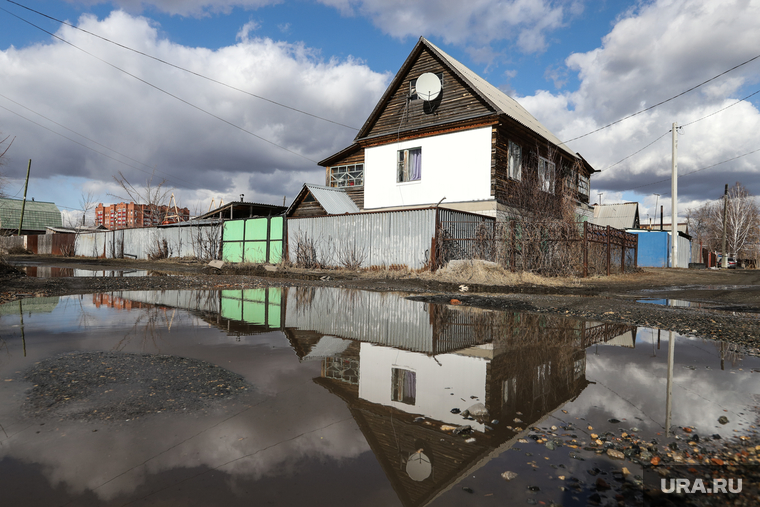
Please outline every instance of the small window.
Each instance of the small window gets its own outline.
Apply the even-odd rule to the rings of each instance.
[[[539,163],[538,172],[540,189],[545,192],[554,193],[555,171],[555,163],[548,160],[542,157],[539,157]]]
[[[401,183],[402,182],[419,181],[421,178],[421,148],[412,148],[414,149],[399,150],[397,157],[397,182]]]
[[[342,187],[363,186],[363,164],[351,165],[335,166],[330,169],[330,181],[329,186],[334,187]]]
[[[508,165],[508,177],[517,180],[521,180],[522,158],[522,151],[520,146],[509,140]]]
[[[410,405],[415,405],[416,401],[416,372],[398,368],[392,368],[392,401],[401,402]]]

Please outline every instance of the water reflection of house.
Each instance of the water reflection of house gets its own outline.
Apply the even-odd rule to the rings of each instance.
[[[582,392],[588,382],[585,377],[585,348],[595,343],[606,342],[633,330],[629,326],[602,324],[587,326],[585,322],[557,317],[423,304],[377,293],[350,293],[327,289],[301,288],[289,290],[285,332],[301,360],[322,360],[322,374],[314,381],[344,400],[404,505],[425,505],[511,446],[526,431]],[[488,411],[488,417],[469,421],[451,411],[454,407],[463,410],[481,402]],[[444,427],[466,424],[472,427],[471,442]]]

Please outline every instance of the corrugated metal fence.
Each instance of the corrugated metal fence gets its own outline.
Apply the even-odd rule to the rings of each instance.
[[[196,257],[202,259],[213,259],[218,257],[221,237],[221,227],[217,224],[208,223],[199,225],[187,225],[172,227],[126,229],[78,235],[76,243],[75,255],[89,257],[126,258],[144,259],[166,257]]]
[[[412,269],[421,269],[430,265],[430,252],[435,240],[437,220],[485,222],[493,219],[475,214],[439,208],[337,215],[321,217],[289,218],[287,222],[288,235],[288,260],[299,265],[301,256],[307,251],[316,266],[340,266],[358,268],[385,267],[406,267]]]

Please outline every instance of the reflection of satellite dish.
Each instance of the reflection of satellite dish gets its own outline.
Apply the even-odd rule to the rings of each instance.
[[[432,470],[432,466],[429,458],[420,450],[420,451],[413,453],[408,459],[406,467],[407,473],[412,480],[419,482],[425,480],[431,475]]]
[[[415,86],[418,97],[426,101],[433,101],[438,97],[441,91],[442,87],[440,79],[434,73],[424,73],[418,78]]]

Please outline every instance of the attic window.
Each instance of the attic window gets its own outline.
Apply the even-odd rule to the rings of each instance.
[[[410,80],[410,85],[409,94],[410,100],[421,100],[419,96],[418,96],[416,92],[416,88],[417,78]],[[443,72],[434,73],[439,79],[441,83],[441,87],[443,90],[444,84]]]
[[[330,179],[329,186],[334,187],[344,187],[363,186],[363,164],[351,165],[335,166],[330,169]]]

